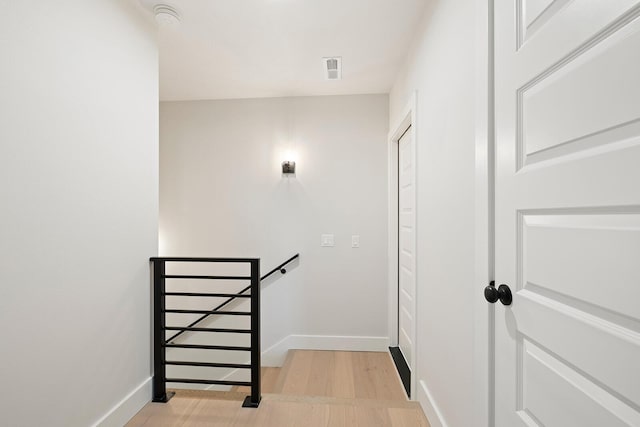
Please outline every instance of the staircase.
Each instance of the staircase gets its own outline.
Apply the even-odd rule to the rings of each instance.
[[[236,386],[229,392],[198,390],[175,390],[176,396],[166,404],[149,403],[126,426],[193,426],[197,425],[218,426],[228,425],[239,426],[394,426],[429,427],[428,422],[417,402],[408,401],[389,353],[297,350],[290,350],[282,368],[263,367],[261,372],[262,378],[262,402],[259,408],[250,410],[241,408],[237,403],[246,397],[249,387]]]
[[[278,272],[286,274],[285,266],[300,257],[296,254],[260,278],[260,258],[152,257],[153,299],[153,367],[152,388],[153,402],[168,402],[176,393],[167,390],[167,383],[176,383],[198,387],[250,386],[250,395],[245,398],[242,407],[258,408],[261,400],[260,295],[261,282]],[[183,342],[184,338],[196,334],[205,341]],[[249,374],[249,378],[227,378],[241,371]],[[227,325],[219,323],[224,318],[237,318]],[[173,367],[172,372],[179,375],[167,375],[167,367]],[[249,302],[242,309],[242,301]],[[233,370],[226,374],[224,370]]]
[[[260,278],[260,260],[252,258],[192,258],[178,257],[152,258],[154,291],[154,351],[153,402],[146,405],[127,425],[132,426],[281,426],[396,426],[429,427],[419,403],[408,401],[389,352],[365,352],[290,350],[282,367],[261,367],[260,332],[260,282],[277,272],[286,274],[285,266],[298,258],[297,254]],[[167,389],[168,383],[191,387],[213,387],[232,388],[227,391],[204,389]],[[219,359],[225,354],[239,359]]]

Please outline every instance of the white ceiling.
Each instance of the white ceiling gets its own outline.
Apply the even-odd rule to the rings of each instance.
[[[139,0],[149,11],[157,3],[169,4],[179,12],[182,22],[176,27],[159,27],[160,59],[160,95],[162,100],[182,100],[377,93],[388,93],[405,55],[427,0],[152,0]],[[341,56],[343,60],[343,79],[339,81],[324,81],[322,57]]]

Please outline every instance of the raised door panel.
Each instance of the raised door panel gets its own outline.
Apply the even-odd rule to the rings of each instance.
[[[514,294],[512,306],[496,306],[496,427],[529,426],[594,426],[640,425],[640,261],[640,24],[639,1],[594,2],[582,1],[501,1],[496,3],[496,281],[509,284]],[[528,10],[537,17],[526,16]]]
[[[398,259],[399,263],[398,318],[398,345],[409,367],[412,366],[413,343],[415,315],[415,208],[414,166],[412,162],[412,146],[411,129],[409,129],[399,141],[399,232]]]

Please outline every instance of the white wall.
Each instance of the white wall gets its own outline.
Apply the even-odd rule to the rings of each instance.
[[[154,28],[132,2],[126,0],[106,1],[63,0],[51,2],[4,1],[0,21],[0,290],[0,385],[0,424],[8,426],[88,426],[103,418],[103,425],[121,425],[149,398],[150,354],[150,294],[148,257],[157,253],[158,171],[158,101],[157,52]]]
[[[160,250],[163,255],[261,257],[263,273],[299,251],[300,263],[285,276],[265,287],[263,293],[263,350],[290,336],[295,335],[274,348],[277,357],[267,357],[266,364],[278,363],[286,346],[371,348],[384,349],[387,344],[386,261],[387,240],[386,175],[386,137],[388,130],[388,98],[384,95],[309,97],[217,101],[161,102],[161,121]],[[282,177],[280,165],[289,151],[294,152],[297,168],[296,177]],[[335,248],[320,248],[320,236],[324,233],[335,234]],[[361,235],[361,248],[351,249],[351,234]],[[319,336],[338,337],[325,340]]]
[[[417,294],[417,396],[434,426],[444,425],[461,427],[475,425],[472,415],[473,389],[473,298],[481,295],[482,284],[475,282],[475,262],[474,241],[477,224],[474,217],[475,101],[475,2],[471,0],[432,1],[428,7],[402,73],[396,81],[390,95],[390,121],[392,132],[413,91],[417,90],[417,209]]]

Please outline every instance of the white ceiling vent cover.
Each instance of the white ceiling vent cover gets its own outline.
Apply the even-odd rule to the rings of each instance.
[[[323,57],[323,64],[325,75],[325,80],[338,80],[342,79],[342,57]]]

